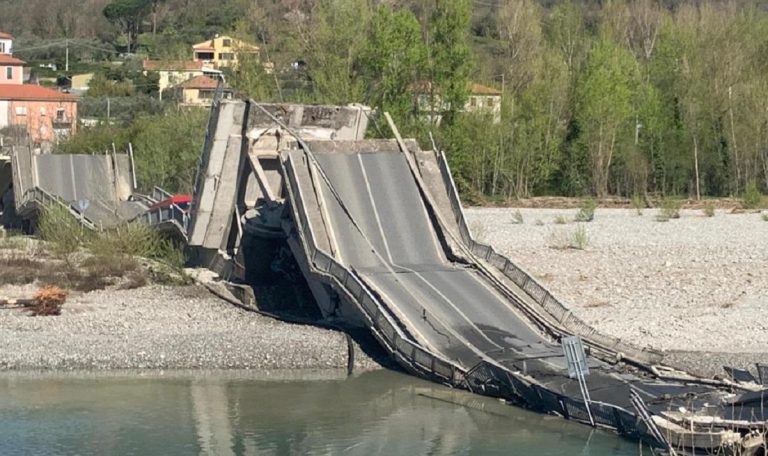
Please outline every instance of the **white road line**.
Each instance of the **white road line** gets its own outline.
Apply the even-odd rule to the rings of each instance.
[[[73,196],[76,202],[78,199],[76,181],[74,168],[73,155],[70,155],[70,170],[71,180],[72,184]]]
[[[361,158],[361,154],[356,154],[362,171],[368,194],[380,234],[388,257],[391,265],[401,268],[412,273],[422,281],[436,293],[466,321],[480,334],[480,336],[492,345],[500,349],[502,348],[480,330],[451,300],[435,287],[419,273],[411,269],[396,263],[393,259],[388,245],[386,233],[383,228],[376,204],[375,203],[366,171]]]
[[[373,197],[372,190],[366,171],[361,158],[361,154],[357,154],[358,162],[360,166],[367,191],[369,200],[372,206],[375,218],[382,240],[390,264],[395,265],[392,256],[381,221],[376,204]]]

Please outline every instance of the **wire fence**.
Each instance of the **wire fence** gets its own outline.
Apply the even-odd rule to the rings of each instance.
[[[467,248],[477,257],[488,262],[528,294],[539,307],[556,321],[571,334],[580,336],[590,343],[607,349],[638,362],[651,365],[660,363],[663,359],[663,353],[649,348],[641,348],[620,339],[599,333],[593,328],[575,315],[559,300],[554,296],[526,271],[495,250],[492,246],[478,242],[473,238],[467,224],[456,187],[445,156],[441,151],[438,155],[438,162],[462,241]]]

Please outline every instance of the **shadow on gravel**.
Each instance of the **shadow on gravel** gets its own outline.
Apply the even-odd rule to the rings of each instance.
[[[321,312],[299,267],[285,242],[274,240],[266,242],[252,239],[244,249],[244,256],[247,260],[245,266],[245,280],[253,291],[257,310],[285,321],[344,331],[367,356],[385,368],[398,371],[402,370],[381,346],[368,329],[340,324],[331,324],[323,318]]]

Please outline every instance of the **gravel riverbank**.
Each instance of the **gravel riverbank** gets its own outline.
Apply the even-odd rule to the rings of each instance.
[[[670,352],[670,359],[692,368],[702,364],[689,356],[690,352],[707,353],[701,359],[721,370],[722,363],[768,361],[768,262],[768,223],[755,213],[733,214],[718,210],[714,217],[705,217],[702,211],[683,210],[679,219],[662,222],[655,220],[656,210],[648,208],[641,217],[629,209],[597,209],[594,221],[584,224],[589,241],[585,249],[558,248],[574,236],[578,224],[571,223],[578,209],[519,209],[524,223],[515,223],[513,216],[517,209],[502,208],[472,208],[466,210],[470,227],[480,239],[493,245],[535,276],[582,318],[599,330],[643,346],[647,345]]]
[[[200,286],[169,287],[152,286],[131,290],[102,290],[79,295],[68,300],[58,317],[32,317],[20,309],[1,309],[0,317],[0,369],[12,370],[145,369],[346,369],[348,358],[347,336],[343,333],[311,326],[286,323],[238,308],[214,296]],[[355,368],[363,370],[379,367],[355,344]]]

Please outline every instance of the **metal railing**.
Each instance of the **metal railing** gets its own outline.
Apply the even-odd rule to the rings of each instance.
[[[156,202],[162,201],[173,197],[173,194],[157,186],[154,186],[150,195],[152,199]]]
[[[443,152],[437,153],[438,163],[459,231],[463,243],[475,256],[488,262],[529,295],[537,305],[559,323],[566,330],[572,334],[580,336],[588,343],[611,350],[637,362],[649,364],[657,364],[661,362],[664,354],[650,348],[640,348],[618,338],[599,333],[592,327],[572,313],[569,309],[526,271],[504,256],[498,253],[492,246],[478,242],[471,235],[451,172]]]
[[[637,419],[635,414],[621,407],[598,401],[590,401],[588,411],[583,400],[557,393],[520,375],[489,361],[481,361],[465,374],[466,385],[470,391],[480,394],[512,400],[537,411],[557,414],[567,419],[574,420],[590,425],[590,411],[595,425],[616,429],[619,433],[631,438],[642,438],[655,446],[661,446],[660,442],[651,441],[647,431]]]
[[[372,294],[368,287],[355,272],[340,263],[332,256],[317,246],[316,237],[308,218],[301,188],[296,179],[296,173],[293,159],[289,157],[286,163],[282,163],[286,187],[292,202],[291,206],[297,226],[297,231],[301,239],[310,267],[332,281],[336,289],[340,291],[361,310],[376,337],[388,351],[397,357],[406,367],[452,385],[463,377],[464,371],[461,367],[425,349],[409,337],[380,300]]]
[[[170,223],[177,227],[182,234],[186,235],[189,225],[189,213],[175,204],[148,210],[140,215],[149,225],[154,226],[164,223]]]
[[[305,198],[297,178],[296,167],[293,158],[289,156],[281,165],[298,235],[311,268],[360,309],[377,340],[406,368],[418,374],[441,381],[452,386],[460,386],[476,393],[505,399],[547,413],[555,413],[569,419],[590,424],[589,414],[590,410],[595,424],[614,429],[630,437],[645,438],[648,432],[640,428],[635,415],[621,407],[591,400],[589,412],[584,402],[552,391],[520,373],[513,372],[489,359],[483,360],[468,371],[456,364],[428,351],[409,337],[387,308],[386,304],[371,292],[368,287],[354,271],[336,261],[334,257],[317,246],[316,237],[308,216]],[[492,248],[485,246],[485,259],[492,258]]]
[[[81,223],[87,228],[91,230],[97,230],[96,225],[81,212],[72,207],[71,203],[68,202],[59,197],[48,192],[39,187],[34,187],[25,191],[17,202],[17,212],[22,213],[34,210],[39,210],[54,205],[59,205],[65,208]]]
[[[317,246],[315,233],[309,219],[305,197],[297,177],[296,165],[293,158],[289,156],[281,164],[286,188],[290,198],[290,204],[299,237],[311,268],[333,286],[337,291],[361,310],[375,337],[404,367],[416,373],[451,385],[464,387],[475,393],[502,398],[547,413],[555,413],[569,419],[590,424],[589,412],[596,425],[615,429],[626,436],[642,438],[647,437],[647,432],[640,428],[635,415],[621,407],[597,401],[590,401],[588,412],[584,402],[552,391],[520,373],[513,372],[489,359],[483,360],[468,371],[454,363],[428,351],[409,337],[387,308],[386,304],[371,292],[368,287],[354,271],[336,261],[334,257]],[[493,262],[495,253],[488,245],[477,249],[477,254]],[[545,293],[539,300],[554,299]],[[504,262],[503,267],[509,271],[509,266]],[[532,294],[537,294],[536,289],[531,289]]]

